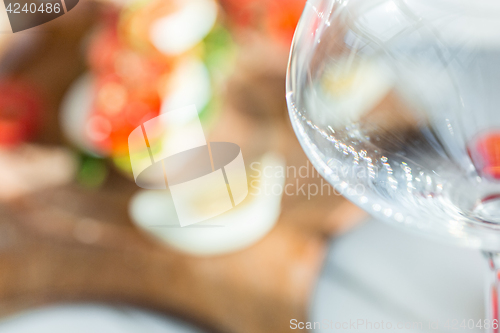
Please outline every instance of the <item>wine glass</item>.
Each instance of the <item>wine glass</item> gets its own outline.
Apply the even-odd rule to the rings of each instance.
[[[434,238],[482,250],[491,268],[491,284],[487,289],[487,317],[481,324],[488,332],[499,332],[498,294],[500,266],[500,3],[494,0],[309,0],[296,30],[288,68],[287,99],[292,124],[304,150],[319,172],[343,195],[378,218]]]

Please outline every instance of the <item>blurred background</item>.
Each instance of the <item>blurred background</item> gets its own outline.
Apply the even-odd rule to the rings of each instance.
[[[134,306],[182,319],[203,330],[222,332],[288,332],[290,319],[306,320],[312,292],[326,252],[327,238],[361,219],[364,215],[334,192],[325,182],[329,195],[310,195],[302,189],[310,183],[323,185],[304,155],[289,124],[285,98],[285,78],[288,55],[295,27],[305,4],[305,0],[223,0],[177,0],[99,1],[83,0],[61,17],[39,26],[12,34],[6,11],[2,8],[2,26],[0,60],[0,212],[0,312],[8,322],[1,329],[23,331],[22,323],[55,329],[52,324],[71,325],[71,330],[99,331],[152,330],[144,316],[122,306]],[[198,241],[189,239],[179,244],[169,238],[171,228],[163,238],[154,237],[163,230],[142,228],[139,223],[151,216],[151,208],[140,199],[149,194],[134,183],[128,154],[127,139],[132,130],[163,112],[192,104],[196,105],[207,140],[232,142],[240,145],[249,178],[260,175],[250,164],[303,168],[302,177],[295,172],[278,180],[290,185],[288,196],[282,193],[243,204],[232,213],[228,220],[241,221],[250,227],[235,232],[239,237],[232,251],[215,250],[214,254],[193,251]],[[180,327],[162,322],[157,331],[183,332]],[[118,321],[119,328],[107,323],[101,316]],[[130,325],[119,320],[125,317],[140,324]],[[51,310],[45,315],[46,306],[56,306],[53,320]],[[89,302],[121,307],[89,306]],[[25,310],[39,311],[24,317]],[[60,318],[60,310],[69,318],[65,321]],[[93,329],[85,328],[88,323],[97,323]],[[160,218],[169,219],[168,213],[160,214]],[[250,232],[257,235],[244,239]]]
[[[299,146],[288,119],[285,97],[285,78],[289,49],[305,0],[83,0],[58,18],[39,26],[12,33],[6,8],[0,8],[0,311],[0,332],[141,332],[290,332],[290,320],[346,320],[368,315],[420,319],[426,314],[409,309],[413,295],[428,292],[430,298],[413,306],[421,309],[439,303],[426,313],[433,314],[456,303],[451,285],[446,294],[432,293],[434,282],[459,274],[474,290],[464,296],[479,297],[477,277],[441,269],[440,265],[424,268],[437,250],[477,266],[475,254],[456,251],[381,228],[374,221],[353,229],[366,215],[340,196],[313,169]],[[193,238],[173,228],[153,228],[154,221],[175,220],[175,213],[154,210],[168,199],[168,194],[141,190],[134,182],[127,145],[129,134],[144,122],[172,109],[195,104],[207,141],[228,141],[240,145],[250,182],[257,179],[257,191],[274,184],[283,190],[254,196],[223,217],[233,241],[228,249],[207,229]],[[401,259],[424,248],[428,250],[418,263]],[[389,292],[395,281],[406,281],[398,286],[413,293]],[[387,279],[387,267],[406,274]],[[473,299],[474,313],[482,313],[481,300]],[[402,251],[392,240],[414,245]],[[385,269],[378,269],[378,259],[387,264]],[[276,173],[266,177],[265,169]],[[425,278],[428,284],[416,283]],[[398,251],[398,259],[390,259]]]

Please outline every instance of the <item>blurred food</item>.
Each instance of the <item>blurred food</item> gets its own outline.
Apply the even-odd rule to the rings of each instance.
[[[290,45],[296,26],[301,15],[306,1],[304,0],[276,0],[272,1],[260,0],[221,0],[222,6],[226,9],[231,22],[238,28],[257,30],[260,34],[271,36],[275,42],[282,43],[286,48]]]
[[[121,24],[122,31],[131,45],[143,51],[153,48],[170,57],[180,56],[188,52],[201,43],[213,28],[216,23],[218,12],[217,3],[213,0],[182,0],[166,1],[156,0],[147,2],[137,2],[126,8],[123,12]]]
[[[273,170],[285,168],[284,161],[278,156],[268,153],[257,164],[259,173],[249,177],[250,194],[241,203],[231,210],[225,213],[198,224],[192,228],[174,228],[179,225],[174,206],[168,203],[172,203],[171,194],[165,191],[141,191],[131,200],[131,218],[137,226],[162,240],[170,246],[186,253],[205,256],[225,254],[244,249],[256,243],[272,229],[279,217],[285,174],[280,177],[274,177]],[[190,204],[193,211],[203,210],[199,214],[209,214],[213,211],[219,211],[219,207],[214,207],[199,199],[213,190],[209,187],[199,189],[199,193],[195,193],[183,200]],[[271,173],[267,171],[271,168]]]
[[[500,179],[500,133],[495,131],[482,134],[472,142],[469,144],[468,151],[470,156],[476,167],[480,172],[481,175],[491,179]]]
[[[24,82],[20,80],[7,79],[0,82],[0,146],[14,146],[33,138],[37,129],[40,125],[40,117],[43,111],[44,103],[40,91],[29,82]]]
[[[224,29],[216,21],[218,9],[212,0],[186,1],[151,1],[130,3],[121,8],[108,8],[99,27],[90,37],[88,55],[89,73],[73,84],[63,104],[62,115],[63,130],[72,142],[88,153],[113,158],[116,166],[121,170],[130,174],[130,163],[128,159],[128,137],[132,131],[143,123],[165,112],[194,103],[198,108],[200,118],[208,127],[217,113],[221,78],[230,66],[232,56],[230,39]],[[186,23],[184,18],[194,19],[192,13],[209,20],[201,29],[199,19],[187,22],[188,26],[179,26]],[[160,28],[159,36],[165,39],[164,32],[173,33],[172,38],[156,41],[153,32]],[[197,30],[186,36],[188,28]]]

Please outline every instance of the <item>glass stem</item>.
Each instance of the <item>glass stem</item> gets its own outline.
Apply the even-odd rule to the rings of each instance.
[[[486,295],[485,299],[486,303],[486,319],[484,323],[485,332],[490,333],[500,333],[499,322],[499,300],[500,278],[500,253],[488,252],[484,252],[484,256],[486,257],[490,271],[487,282],[486,289]],[[490,322],[488,326],[487,320]]]

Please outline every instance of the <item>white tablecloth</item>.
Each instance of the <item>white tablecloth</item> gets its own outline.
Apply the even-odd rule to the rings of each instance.
[[[484,315],[484,285],[487,269],[486,262],[479,251],[442,244],[377,221],[370,221],[331,242],[329,253],[316,289],[311,311],[310,320],[322,323],[326,326],[313,332],[329,332],[332,324],[345,327],[341,331],[353,331],[376,332],[384,331],[380,327],[381,321],[392,323],[393,328],[385,330],[394,332],[403,325],[410,328],[404,332],[440,332],[451,331],[483,332],[475,327]],[[371,327],[365,324],[357,326],[351,325],[351,320],[359,320],[372,323]],[[471,318],[475,323],[474,328],[459,328],[465,319],[467,325],[472,326]],[[458,321],[457,329],[452,329],[454,319]],[[422,322],[422,329],[412,323]],[[438,320],[439,330],[433,329]],[[376,329],[376,322],[380,328]]]

